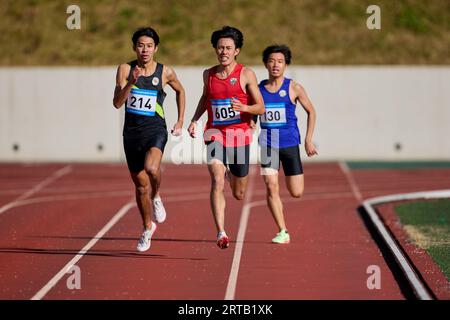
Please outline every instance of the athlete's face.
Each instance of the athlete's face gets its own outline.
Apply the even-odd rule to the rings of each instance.
[[[285,57],[283,53],[271,53],[268,58],[268,60],[266,64],[266,69],[267,67],[270,76],[273,77],[279,77],[283,75],[287,66],[285,59]]]
[[[151,38],[147,36],[141,36],[138,40],[134,49],[137,55],[138,59],[145,63],[149,61],[153,58],[154,53],[156,52],[158,48],[155,44],[154,40]]]
[[[221,38],[220,40],[219,38],[217,45],[215,49],[218,60],[221,65],[226,66],[232,63],[233,62],[240,51],[240,49],[236,47],[233,39],[229,38]]]

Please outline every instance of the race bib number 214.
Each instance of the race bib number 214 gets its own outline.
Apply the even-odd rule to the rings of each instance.
[[[154,116],[155,114],[157,99],[157,90],[151,90],[132,88],[127,100],[126,109],[127,112],[141,115],[146,116]]]

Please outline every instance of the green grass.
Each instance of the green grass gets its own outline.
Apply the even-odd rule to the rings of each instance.
[[[238,60],[246,64],[261,64],[261,51],[268,45],[275,43],[286,43],[293,49],[293,64],[312,65],[395,64],[450,64],[449,44],[450,40],[450,2],[446,0],[379,0],[375,2],[381,9],[381,30],[368,30],[366,26],[367,15],[366,8],[374,2],[370,0],[273,0],[269,1],[255,0],[137,0],[133,1],[123,0],[79,0],[75,2],[68,0],[3,0],[0,9],[0,39],[2,44],[0,52],[0,65],[6,66],[25,65],[116,65],[134,57],[131,47],[131,35],[137,27],[148,25],[153,26],[162,37],[157,59],[172,65],[210,65],[216,62],[209,40],[212,31],[226,24],[240,28],[244,34],[244,47]],[[67,6],[74,3],[81,7],[81,30],[70,30],[66,28]]]
[[[441,200],[411,202],[405,203],[395,206],[395,210],[400,218],[401,222],[416,245],[426,250],[437,264],[438,264],[448,279],[450,279],[450,199],[439,199]]]

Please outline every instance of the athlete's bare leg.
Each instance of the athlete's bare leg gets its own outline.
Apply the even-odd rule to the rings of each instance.
[[[208,163],[208,168],[211,178],[211,183],[210,202],[213,215],[216,226],[218,232],[224,232],[225,209],[226,203],[224,193],[225,176],[225,172],[226,168],[223,163],[217,160],[213,160],[209,165]]]
[[[247,187],[248,180],[248,176],[242,177],[238,177],[234,176],[230,171],[229,173],[231,178],[230,181],[230,186],[232,190],[233,196],[238,200],[242,200],[244,199]]]
[[[159,196],[159,191],[161,180],[161,172],[160,167],[161,161],[163,154],[159,148],[153,147],[148,152],[146,156],[145,170],[149,177],[152,188],[151,191],[151,200]]]
[[[157,148],[151,148],[146,157],[145,168],[138,173],[130,173],[135,187],[135,193],[137,205],[143,221],[144,228],[151,229],[151,214],[152,210],[151,201],[154,197],[159,195],[159,190],[161,178],[160,167],[162,156],[161,150]]]
[[[283,230],[287,230],[286,227],[283,212],[283,205],[279,193],[279,182],[278,177],[279,179],[278,171],[272,169],[270,174],[263,175],[266,188],[266,194],[267,202],[268,206],[277,225],[279,229],[279,231]]]
[[[304,190],[304,177],[303,173],[298,175],[290,176],[286,176],[285,179],[287,188],[289,191],[291,196],[295,198],[301,198],[303,194]]]
[[[151,224],[151,214],[150,191],[150,180],[148,175],[144,169],[138,173],[130,173],[130,174],[135,185],[135,193],[137,205],[142,218],[143,224],[145,229],[151,229],[152,225]]]

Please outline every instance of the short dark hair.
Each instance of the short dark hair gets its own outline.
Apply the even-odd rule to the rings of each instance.
[[[159,43],[159,37],[157,33],[153,28],[149,27],[142,27],[144,28],[139,28],[139,29],[135,31],[132,37],[133,46],[135,47],[139,38],[142,36],[147,36],[153,39],[155,43],[155,45],[156,47]]]
[[[288,66],[291,62],[291,52],[290,48],[286,45],[271,45],[266,48],[263,52],[263,60],[264,64],[267,64],[270,54],[275,53],[281,53],[284,55],[286,63]]]
[[[217,30],[212,33],[211,40],[211,44],[215,49],[220,38],[229,38],[233,39],[236,48],[242,48],[244,39],[243,40],[243,35],[241,31],[239,29],[229,26],[225,26],[221,29]]]

